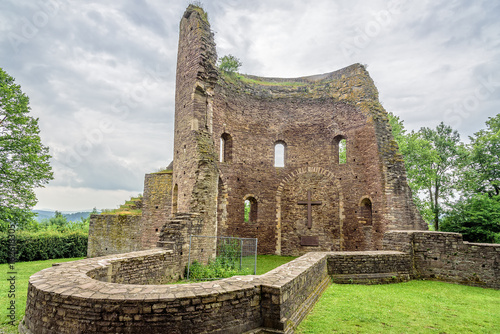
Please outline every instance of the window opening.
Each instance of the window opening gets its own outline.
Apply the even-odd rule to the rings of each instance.
[[[285,145],[283,142],[279,142],[275,144],[275,148],[274,165],[276,167],[284,167],[285,165]]]
[[[255,198],[251,197],[248,197],[244,202],[244,222],[256,222],[257,220],[257,202]]]
[[[219,161],[222,162],[230,162],[232,159],[232,139],[230,135],[226,133],[221,134],[220,145],[220,152]]]
[[[177,213],[178,191],[178,186],[176,183],[173,190],[172,203],[172,213],[175,214]]]

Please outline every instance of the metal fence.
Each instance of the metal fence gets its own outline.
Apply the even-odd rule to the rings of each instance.
[[[257,238],[218,237],[212,236],[207,236],[191,235],[189,243],[189,253],[186,277],[189,280],[212,280],[239,275],[243,275],[256,274],[257,262]]]

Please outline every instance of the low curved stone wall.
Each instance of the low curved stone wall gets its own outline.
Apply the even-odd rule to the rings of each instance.
[[[331,266],[340,266],[339,258],[346,258],[342,266],[344,274],[361,274],[374,271],[395,272],[401,269],[401,262],[408,258],[407,254],[389,251],[357,252],[309,253],[261,276],[238,276],[217,281],[185,284],[157,285],[168,280],[175,270],[172,251],[161,249],[150,250],[83,260],[61,264],[41,271],[30,277],[25,319],[20,325],[20,333],[73,333],[241,333],[259,328],[272,329],[280,333],[291,333],[313,306],[330,281],[329,274],[335,274],[336,269]],[[376,269],[372,266],[362,266],[375,256],[382,263]]]

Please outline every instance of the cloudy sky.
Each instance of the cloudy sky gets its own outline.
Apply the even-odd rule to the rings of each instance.
[[[179,21],[189,2],[185,0],[80,1],[75,0],[0,0],[0,66],[13,77],[29,97],[33,115],[39,118],[42,140],[50,149],[55,179],[38,191],[39,208],[69,211],[114,208],[131,196],[142,192],[144,174],[165,167],[172,160],[175,76]],[[264,76],[293,77],[330,72],[358,62],[366,65],[379,90],[383,106],[403,119],[407,129],[416,130],[423,126],[432,127],[443,121],[459,131],[464,139],[481,129],[488,118],[500,112],[500,1],[438,0],[427,1],[321,0],[204,0],[203,4],[214,32],[219,56],[233,54],[243,62],[240,72]]]

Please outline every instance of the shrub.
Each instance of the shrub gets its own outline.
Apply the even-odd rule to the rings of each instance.
[[[87,255],[88,234],[81,231],[63,233],[55,231],[31,232],[21,231],[15,233],[16,245],[15,256],[16,254],[16,262],[42,260],[62,258],[83,257]],[[6,233],[0,233],[0,263],[6,263],[9,259],[9,235]]]
[[[242,64],[240,60],[232,55],[226,55],[219,59],[218,65],[220,70],[230,73],[237,72]]]

